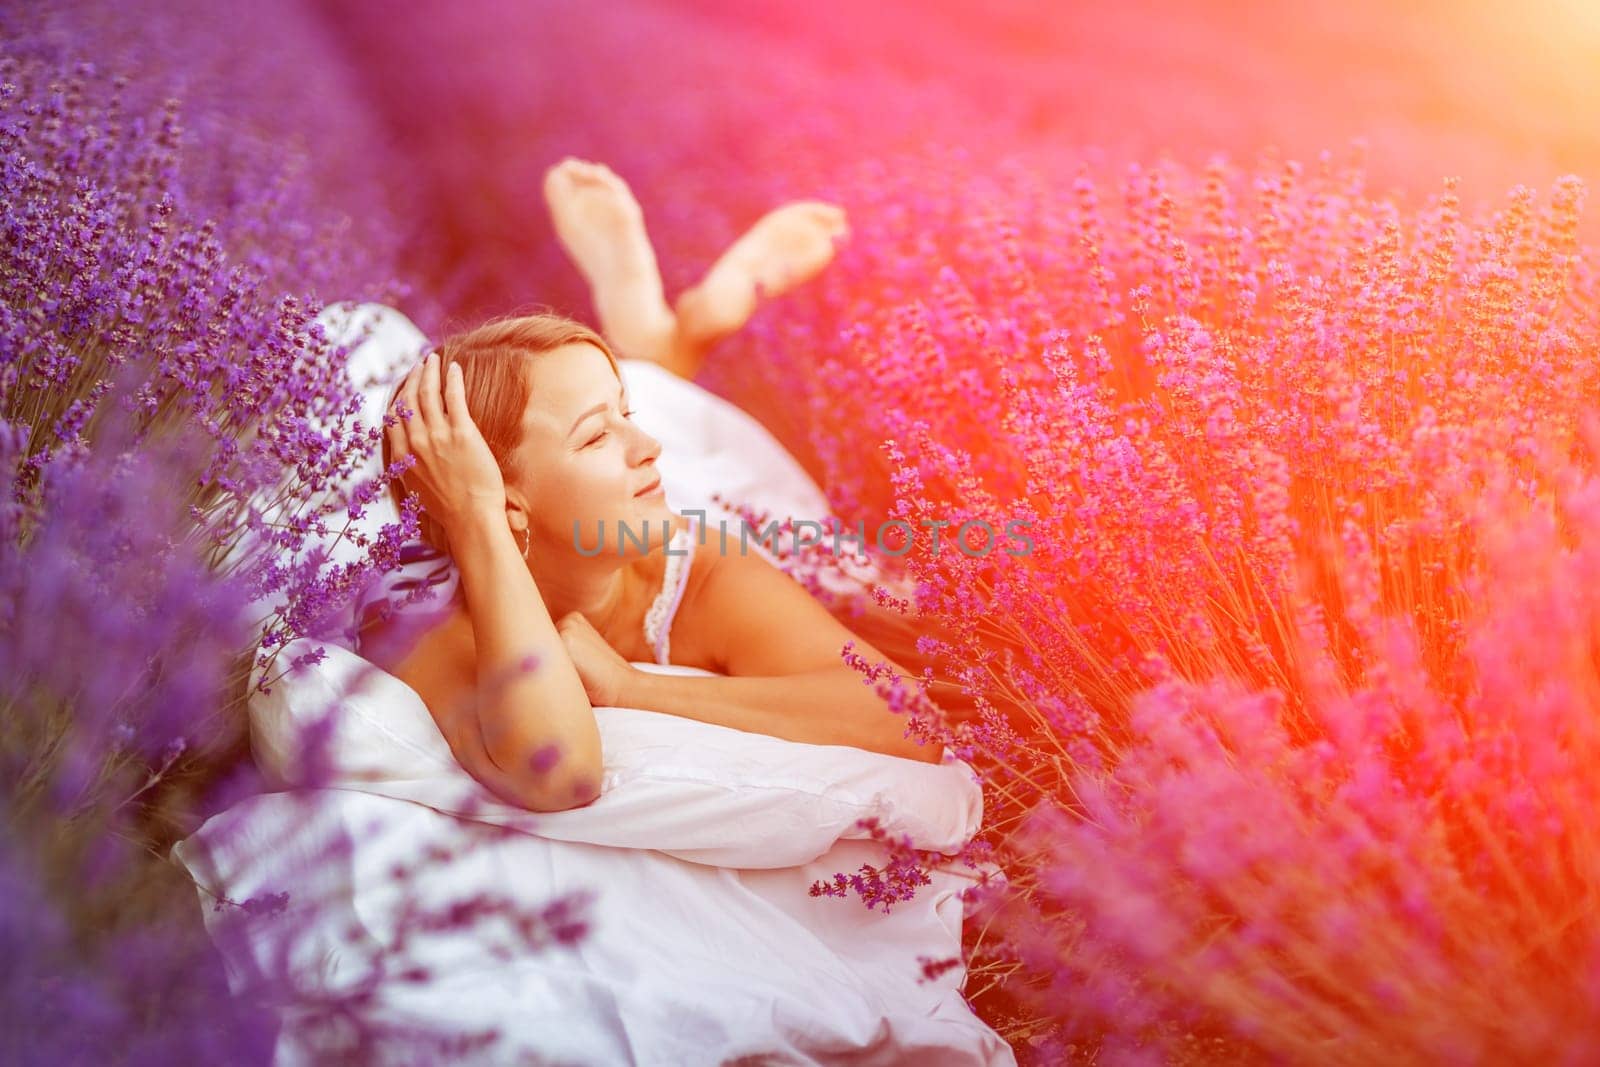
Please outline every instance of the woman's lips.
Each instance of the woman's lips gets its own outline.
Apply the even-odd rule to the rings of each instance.
[[[633,494],[636,498],[654,494],[660,491],[661,483],[659,477],[648,486]]]

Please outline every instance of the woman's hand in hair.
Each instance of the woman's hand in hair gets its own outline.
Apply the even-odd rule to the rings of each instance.
[[[464,522],[475,521],[486,515],[504,516],[505,492],[503,477],[487,443],[468,413],[461,368],[453,363],[441,388],[438,353],[434,352],[408,374],[391,405],[391,414],[400,414],[393,408],[402,402],[411,415],[397,420],[387,428],[392,462],[410,454],[416,462],[402,475],[402,487],[419,495],[423,509],[448,531]]]

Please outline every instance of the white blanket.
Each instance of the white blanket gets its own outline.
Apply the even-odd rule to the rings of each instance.
[[[808,896],[812,881],[884,864],[884,849],[872,841],[840,840],[812,862],[784,868],[743,869],[692,863],[655,850],[609,847],[503,831],[417,804],[351,788],[263,793],[215,817],[174,851],[203,887],[236,903],[288,891],[287,912],[243,922],[237,909],[205,911],[236,991],[288,989],[277,1064],[314,1063],[330,1034],[318,1024],[318,1004],[365,987],[373,998],[355,1014],[367,1027],[400,1022],[454,1035],[497,1030],[495,1041],[463,1062],[593,1064],[1013,1064],[1010,1048],[972,1013],[961,994],[962,967],[922,983],[920,958],[960,956],[964,876],[940,872],[887,915],[855,900]],[[588,932],[574,946],[520,946],[493,922],[396,940],[407,909],[443,911],[452,902],[499,896],[529,915],[566,893],[592,890]],[[392,876],[395,864],[417,864],[428,845],[451,852],[401,881]],[[736,819],[758,817],[741,797]],[[406,979],[412,967],[426,970],[420,981]],[[495,958],[494,945],[508,946],[508,958]]]

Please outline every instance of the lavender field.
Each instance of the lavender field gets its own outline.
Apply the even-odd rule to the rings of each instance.
[[[419,533],[414,507],[337,563],[316,548],[386,494],[393,475],[351,483],[379,442],[351,428],[361,400],[317,314],[336,300],[390,303],[433,337],[530,303],[592,320],[586,289],[557,246],[539,191],[544,169],[567,155],[606,161],[637,190],[671,294],[772,204],[803,196],[844,205],[852,235],[831,268],[712,352],[698,383],[758,416],[807,467],[844,523],[1030,520],[1037,549],[1028,555],[915,552],[881,561],[913,586],[927,655],[973,710],[955,719],[914,690],[891,694],[917,735],[940,740],[981,774],[985,828],[958,857],[894,843],[888,868],[817,888],[856,909],[915,895],[923,869],[995,862],[1006,874],[967,901],[965,997],[1026,1063],[1586,1063],[1600,1057],[1600,829],[1600,263],[1587,188],[1600,170],[1600,17],[1580,2],[1253,3],[741,4],[722,1],[109,3],[0,4],[0,162],[5,232],[0,291],[0,663],[5,1060],[32,1063],[270,1062],[280,990],[232,993],[172,845],[261,783],[250,755],[245,703],[289,669],[284,645],[329,637]],[[331,1055],[357,1062],[458,1055],[451,1036],[367,1031],[360,988],[326,1005]],[[522,952],[581,940],[582,916],[559,902],[519,921]],[[295,920],[285,897],[211,902],[242,924]],[[500,906],[482,901],[424,919],[470,932]]]

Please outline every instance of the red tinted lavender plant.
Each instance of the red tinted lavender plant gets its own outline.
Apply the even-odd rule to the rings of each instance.
[[[1582,174],[1600,144],[1582,116],[1593,78],[1583,57],[1597,30],[1569,17],[1563,34],[1548,33],[1553,20],[1518,20],[1540,47],[1519,50],[1506,34],[1504,11],[1490,0],[1452,6],[1449,33],[1438,32],[1439,13],[1363,0],[1307,21],[1289,9],[1225,12],[1164,0],[1132,6],[949,3],[934,13],[904,0],[867,6],[841,1],[755,7],[730,0],[613,0],[604,19],[569,3],[480,0],[451,4],[332,0],[322,5],[423,184],[436,191],[429,226],[409,258],[469,322],[527,299],[533,276],[540,300],[581,315],[587,291],[554,242],[538,192],[542,170],[568,153],[605,161],[633,185],[645,209],[671,293],[694,281],[728,241],[777,201],[832,190],[848,205],[898,211],[896,202],[876,195],[871,164],[888,163],[886,178],[897,186],[895,154],[931,144],[960,147],[981,177],[1009,154],[1024,153],[1054,182],[1068,181],[1083,158],[1203,160],[1218,149],[1242,154],[1273,143],[1304,159],[1360,130],[1372,130],[1374,183],[1422,194],[1436,188],[1440,160],[1449,160],[1474,197],[1547,173],[1551,159]],[[739,344],[710,362],[704,380],[757,414],[793,449],[804,445],[779,382]],[[1365,74],[1391,89],[1363,101],[1325,91],[1348,70],[1329,33],[1349,42],[1383,36],[1385,55],[1363,59]],[[1516,91],[1481,95],[1476,82],[1432,78],[1415,85],[1418,71],[1468,68],[1516,81]],[[920,240],[913,201],[899,217],[907,242]],[[1519,65],[1543,68],[1538,78],[1510,74]]]
[[[1304,650],[1324,646],[1336,682],[1352,692],[1369,683],[1385,648],[1373,620],[1389,615],[1415,620],[1417,664],[1443,693],[1463,698],[1471,674],[1463,645],[1475,595],[1463,585],[1492,525],[1464,503],[1503,466],[1513,488],[1537,493],[1544,446],[1564,456],[1597,389],[1596,276],[1574,240],[1582,185],[1564,180],[1545,206],[1519,188],[1502,209],[1467,223],[1451,191],[1415,211],[1366,196],[1358,169],[1324,163],[1313,176],[1291,163],[1244,175],[1220,162],[1198,176],[1170,167],[1130,170],[1115,211],[1087,174],[1061,196],[1023,167],[985,177],[936,166],[880,190],[898,221],[875,232],[872,211],[855,210],[856,254],[766,328],[769,360],[800,351],[827,371],[812,381],[812,444],[847,519],[897,517],[921,528],[904,562],[928,652],[983,708],[976,719],[945,721],[926,702],[912,724],[978,761],[998,801],[992,827],[1009,838],[1026,813],[1094,820],[1091,788],[1145,740],[1154,711],[1135,717],[1136,699],[1152,683],[1223,684],[1277,695],[1266,718],[1295,745],[1314,746],[1338,728]],[[979,518],[998,531],[1013,517],[1030,521],[1031,553],[954,549],[949,531]],[[1012,926],[1014,946],[1071,945],[1078,925],[1063,910],[1033,899],[1049,922]],[[1048,883],[1050,866],[1026,848],[1007,855],[1013,897]],[[1067,981],[1033,1004],[1043,1018],[1076,1019]],[[861,430],[885,442],[880,464],[862,463]],[[935,279],[914,301],[887,298],[918,275]],[[949,521],[943,553],[934,555],[931,526]],[[1126,1034],[1105,1011],[1094,1023]],[[1160,930],[1159,914],[1129,926]]]
[[[1461,654],[1443,677],[1430,669],[1425,618],[1383,611],[1362,618],[1365,670],[1358,681],[1346,681],[1323,628],[1308,625],[1302,678],[1303,718],[1284,715],[1285,693],[1174,678],[1134,699],[1130,737],[1112,774],[1072,776],[1082,816],[1039,809],[1023,833],[1041,849],[1040,896],[1071,917],[1071,941],[1028,921],[1056,978],[1047,1011],[1066,1019],[1066,1039],[1178,1056],[1189,1025],[1206,1024],[1272,1059],[1326,1063],[1585,1062],[1595,1056],[1600,930],[1587,904],[1600,854],[1591,818],[1600,750],[1597,570],[1600,566],[1600,480],[1593,471],[1600,421],[1579,461],[1559,447],[1542,453],[1538,496],[1531,500],[1509,465],[1484,464],[1486,485],[1470,508],[1478,552],[1458,575],[1470,600],[1461,612]],[[1341,578],[1357,593],[1368,580],[1359,548],[1349,551]],[[1322,736],[1305,741],[1307,718]]]

